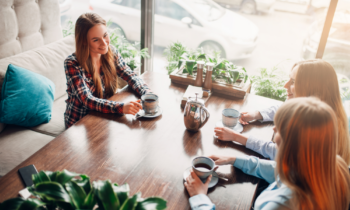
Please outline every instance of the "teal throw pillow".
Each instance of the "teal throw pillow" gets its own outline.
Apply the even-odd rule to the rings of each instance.
[[[0,122],[7,124],[13,124],[28,127],[36,126],[43,123],[48,123],[51,119],[51,115],[54,98],[55,86],[53,82],[47,78],[41,75],[11,64],[8,67],[4,80],[1,93],[0,110]]]

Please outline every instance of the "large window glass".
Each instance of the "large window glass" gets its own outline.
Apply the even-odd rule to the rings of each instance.
[[[314,55],[303,51],[310,37],[310,29],[317,27],[322,28],[327,9],[329,5],[329,0],[318,0],[204,0],[155,0],[155,25],[154,44],[155,48],[154,65],[154,71],[169,73],[169,63],[173,62],[171,56],[164,56],[164,51],[167,52],[174,43],[178,43],[190,50],[201,48],[208,54],[219,51],[221,56],[236,65],[243,66],[250,75],[259,74],[262,68],[270,69],[277,68],[287,74],[294,63],[303,59],[308,59]],[[310,44],[317,47],[320,39],[316,39]]]

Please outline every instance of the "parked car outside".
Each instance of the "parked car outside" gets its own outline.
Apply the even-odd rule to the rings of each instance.
[[[257,44],[259,30],[257,26],[249,20],[238,14],[222,7],[211,0],[156,0],[155,13],[154,44],[158,46],[165,47],[174,42],[178,41],[190,48],[195,49],[201,46],[207,52],[212,50],[221,51],[221,56],[231,60],[241,59],[250,57]],[[136,41],[140,41],[140,16],[141,0],[90,0],[90,9],[101,15],[106,19],[111,21],[113,27],[121,28],[121,32],[129,40]]]
[[[337,72],[345,75],[350,78],[350,10],[345,11],[336,12],[333,21],[322,60],[323,59],[331,63]],[[317,50],[322,32],[324,20],[318,20],[313,23],[310,28],[307,36],[304,41],[302,49],[302,58],[306,60],[307,59],[314,59],[316,55]]]
[[[258,12],[267,13],[271,12],[273,10],[273,6],[276,1],[277,0],[214,0],[214,1],[222,6],[227,8],[230,9],[238,9],[240,12],[248,14],[257,14]]]

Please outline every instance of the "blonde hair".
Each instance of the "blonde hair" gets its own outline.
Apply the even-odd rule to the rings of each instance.
[[[326,210],[337,209],[341,210],[348,209],[350,200],[350,177],[348,168],[344,160],[337,155],[337,141],[334,141],[338,136],[336,115],[330,106],[315,98],[304,98],[302,97],[289,100],[282,105],[278,110],[275,116],[275,123],[277,131],[280,133],[281,139],[276,159],[276,180],[278,175],[280,180],[293,191],[293,196],[291,202],[294,206],[293,209],[304,210]]]
[[[88,31],[94,26],[99,24],[106,25],[106,21],[97,14],[93,13],[84,13],[77,19],[75,27],[76,57],[79,63],[88,73],[92,75],[93,80],[95,87],[95,96],[103,99],[103,91],[101,79],[98,69],[93,66],[90,56],[89,50],[89,46],[87,38]],[[114,62],[115,57],[113,52],[110,46],[108,46],[108,53],[101,55],[101,70],[104,74],[105,93],[107,98],[111,96],[116,92],[118,79],[116,69]]]
[[[348,121],[346,113],[342,104],[339,87],[338,80],[336,73],[334,69],[327,61],[319,60],[312,60],[302,61],[297,63],[293,66],[298,68],[295,80],[295,97],[302,97],[315,96],[328,104],[334,111],[337,117],[338,121],[338,147],[337,154],[341,156],[349,166],[350,164],[350,139],[349,134]]]

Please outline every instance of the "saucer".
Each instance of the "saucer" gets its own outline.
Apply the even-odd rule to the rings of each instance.
[[[158,106],[158,111],[154,114],[145,114],[144,110],[140,110],[136,115],[136,118],[144,117],[145,118],[154,118],[160,116],[162,114],[162,110],[160,106]]]
[[[213,187],[217,184],[219,179],[218,177],[219,175],[214,171],[213,170],[212,177],[212,178],[208,186],[208,188],[212,188]],[[190,175],[190,169],[193,167],[190,167],[186,169],[183,174],[183,178],[186,182],[186,178]],[[204,184],[206,180],[203,180],[201,178],[201,180]]]
[[[241,133],[243,130],[243,125],[239,122],[237,122],[237,125],[233,127],[224,126],[222,122],[222,120],[218,121],[215,125],[215,127],[226,127],[231,129],[237,132]]]

